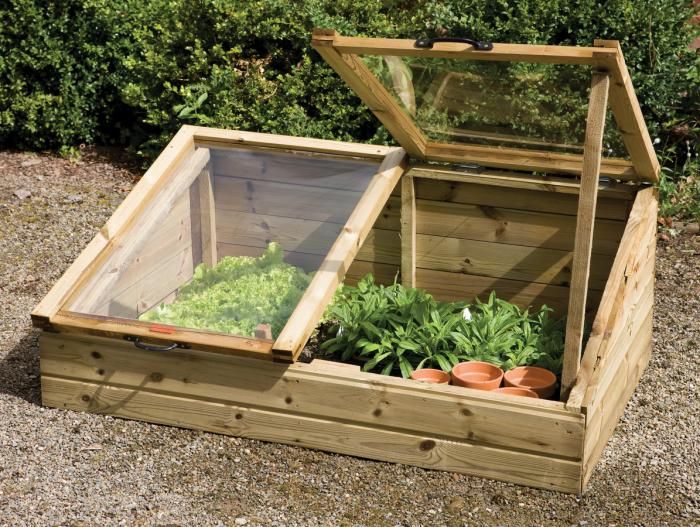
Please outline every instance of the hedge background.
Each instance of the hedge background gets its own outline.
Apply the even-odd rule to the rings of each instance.
[[[299,0],[292,2],[276,0],[5,0],[0,6],[0,146],[40,150],[89,143],[125,145],[151,157],[183,123],[346,140],[382,142],[391,141],[379,123],[309,46],[310,32],[316,26],[337,28],[342,34],[409,38],[450,34],[504,42],[590,45],[595,38],[620,39],[648,125],[666,165],[679,171],[696,160],[700,123],[700,59],[688,46],[699,30],[687,22],[693,13],[690,0],[577,0],[451,0],[440,2],[417,0]]]

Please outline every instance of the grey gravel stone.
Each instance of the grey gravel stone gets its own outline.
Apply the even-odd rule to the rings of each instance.
[[[0,526],[160,526],[232,526],[242,517],[248,526],[312,527],[507,526],[700,526],[700,398],[698,378],[700,374],[700,236],[682,236],[659,246],[653,358],[607,447],[584,496],[567,495],[459,475],[371,461],[275,444],[41,407],[36,333],[30,325],[29,312],[82,250],[128,192],[138,174],[113,153],[109,158],[88,149],[79,162],[43,155],[40,163],[22,166],[32,156],[0,152],[0,424]],[[32,199],[19,201],[11,197],[17,188],[32,188]],[[79,194],[84,200],[78,205],[64,199]]]

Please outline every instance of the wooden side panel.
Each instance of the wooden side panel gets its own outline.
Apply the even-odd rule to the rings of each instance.
[[[567,311],[577,209],[577,194],[528,189],[515,189],[494,185],[481,185],[470,182],[442,181],[414,176],[416,237],[415,241],[416,285],[425,288],[442,300],[470,300],[475,297],[485,298],[493,289],[502,297],[523,306],[547,304],[561,314]],[[380,283],[392,283],[400,270],[402,241],[400,219],[401,199],[398,189],[384,208],[348,273],[347,282],[359,279],[363,272],[372,272]],[[630,201],[618,197],[600,197],[592,253],[591,275],[587,313],[593,313],[599,301],[624,229]]]
[[[610,280],[621,284],[614,299],[614,315],[609,318],[596,355],[595,365],[583,395],[582,406],[586,414],[586,435],[584,445],[584,473],[583,486],[587,483],[598,460],[641,376],[650,357],[651,347],[656,237],[656,225],[657,203],[654,197],[644,209],[644,214],[639,225],[640,233],[637,244],[630,248],[628,261],[621,271],[623,275],[622,279],[616,281],[612,275]],[[654,189],[647,189],[645,193],[652,195]]]
[[[289,365],[189,351],[156,354],[135,349],[130,344],[105,338],[43,334],[40,340],[43,403],[49,406],[81,410],[285,443],[394,462],[483,476],[521,484],[578,493],[580,480],[580,455],[583,437],[583,415],[569,412],[559,403],[551,401],[524,402],[513,397],[478,392],[450,386],[424,386],[400,379],[359,372],[356,367],[322,362]]]

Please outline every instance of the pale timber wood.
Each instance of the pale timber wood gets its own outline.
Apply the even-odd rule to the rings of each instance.
[[[170,176],[182,159],[194,149],[191,127],[183,126],[177,133],[136,185],[107,222],[32,312],[32,320],[35,326],[45,327],[50,319],[60,308],[65,300],[94,265],[98,256],[106,251],[116,234],[126,228],[129,224],[151,201],[164,181]]]
[[[414,179],[416,198],[420,200],[442,201],[452,203],[463,203],[481,206],[505,208],[536,212],[577,215],[577,195],[562,193],[545,192],[534,190],[485,185],[447,181],[442,181],[433,179],[429,180],[420,177]],[[629,201],[600,197],[596,212],[598,218],[626,220],[629,212]]]
[[[603,132],[607,107],[608,91],[610,80],[608,75],[596,73],[592,79],[584,147],[584,159],[579,202],[571,278],[569,306],[567,312],[566,332],[561,383],[561,400],[566,400],[575,381],[580,365],[582,341],[591,263],[591,251],[593,243],[595,213],[597,198],[598,179],[600,174]]]
[[[435,389],[415,384],[408,380],[361,372],[359,367],[323,361],[290,365],[188,351],[157,354],[137,350],[127,344],[103,339],[76,338],[59,335],[43,335],[40,342],[42,375],[114,385],[185,397],[247,406],[414,433],[427,433],[446,438],[499,448],[510,448],[532,453],[575,459],[580,456],[584,431],[582,414],[569,413],[553,401],[538,400],[531,404],[518,399],[449,386]]]
[[[405,169],[404,164],[407,152],[401,148],[395,148],[388,153],[345,225],[342,232],[327,255],[276,341],[273,348],[275,353],[282,360],[294,360],[298,356],[357,253],[367,237],[373,225]]]
[[[152,235],[167,218],[181,199],[189,195],[189,189],[209,161],[210,155],[208,149],[198,148],[186,162],[182,168],[176,172],[167,185],[162,188],[159,196],[153,202],[149,208],[143,211],[133,223],[133,227],[121,233],[114,241],[111,253],[105,260],[68,300],[66,306],[73,311],[91,313],[99,306],[110,299],[122,273],[126,271],[148,244],[153,241]]]
[[[212,267],[217,263],[217,257],[216,246],[217,242],[216,225],[216,217],[213,178],[210,162],[198,177],[190,192],[191,206],[193,264],[195,268],[200,262]]]
[[[415,40],[405,39],[367,38],[341,36],[331,30],[314,30],[312,45],[331,45],[341,53],[374,55],[407,56],[469,60],[502,61],[518,61],[540,63],[595,65],[600,60],[597,54],[600,50],[595,47],[494,43],[492,51],[475,51],[471,45],[458,43],[436,43],[432,49],[415,48]],[[606,48],[604,57],[615,57],[618,51]]]
[[[380,429],[282,412],[269,411],[226,403],[203,401],[102,384],[94,384],[44,376],[42,380],[44,404],[48,406],[104,414],[287,444],[433,469],[459,472],[565,492],[579,492],[581,462],[552,457],[486,447],[465,442],[449,441],[432,436]]]
[[[429,142],[426,149],[425,160],[454,163],[461,163],[470,162],[485,166],[512,170],[535,171],[541,171],[554,174],[569,174],[578,176],[582,174],[584,163],[584,156],[572,154],[564,154],[524,149],[463,144]],[[626,181],[640,181],[640,176],[636,173],[632,163],[624,160],[607,158],[602,160],[599,175]]]
[[[169,326],[166,334],[158,329],[159,325],[135,320],[110,317],[91,316],[64,311],[60,311],[51,318],[52,329],[64,334],[102,336],[122,340],[126,336],[134,336],[159,345],[168,345],[175,343],[204,350],[213,353],[228,355],[237,355],[266,360],[273,360],[272,341],[261,339]]]
[[[618,250],[614,260],[598,311],[595,318],[576,381],[567,401],[567,406],[573,410],[580,409],[582,405],[585,393],[596,365],[601,359],[601,347],[605,338],[614,325],[617,318],[620,314],[619,307],[620,299],[624,293],[626,270],[633,262],[645,232],[645,227],[651,222],[654,226],[656,222],[657,201],[654,188],[647,188],[640,191],[637,195]]]
[[[416,279],[416,204],[413,180],[412,176],[406,174],[402,177],[401,192],[401,207],[400,212],[401,234],[401,282],[404,287],[415,287]]]
[[[408,170],[408,174],[419,178],[466,183],[470,183],[515,189],[521,189],[578,195],[580,190],[580,181],[567,177],[545,176],[534,176],[506,171],[484,170],[476,172],[471,172],[464,170],[455,170],[444,167],[438,167],[434,165],[414,165]],[[637,190],[635,185],[611,183],[600,183],[598,187],[599,196],[609,198],[617,198],[627,200],[632,200]]]
[[[418,128],[411,117],[399,107],[395,99],[356,55],[340,53],[335,49],[325,39],[317,39],[315,34],[311,45],[365,103],[402,147],[412,156],[423,158],[426,144],[426,139],[424,135]]]
[[[607,53],[597,58],[600,66],[608,68],[613,78],[610,88],[609,104],[637,174],[642,178],[653,183],[658,182],[659,178],[660,166],[629,74],[619,42],[611,40],[595,40],[593,45],[598,46],[607,51],[612,49],[617,52],[613,55]]]
[[[194,126],[186,126],[196,144],[210,142],[212,148],[219,146],[223,148],[235,146],[260,147],[286,151],[295,151],[324,154],[330,154],[382,160],[393,147],[346,142],[272,134]]]

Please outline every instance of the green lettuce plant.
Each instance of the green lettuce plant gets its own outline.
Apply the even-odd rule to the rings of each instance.
[[[257,324],[271,324],[273,336],[279,334],[311,280],[311,275],[283,261],[283,251],[279,244],[271,242],[262,256],[257,258],[242,256],[222,258],[213,268],[203,264],[196,267],[192,281],[180,288],[176,301],[169,304],[162,304],[142,314],[138,319],[197,329],[204,329],[253,337]]]

